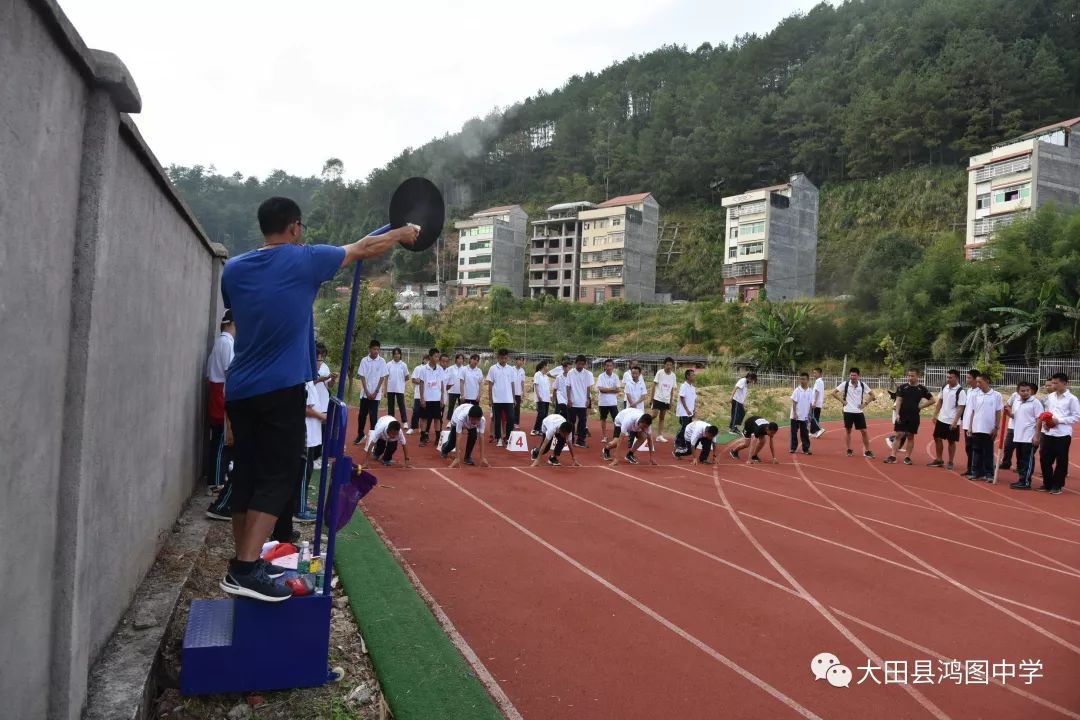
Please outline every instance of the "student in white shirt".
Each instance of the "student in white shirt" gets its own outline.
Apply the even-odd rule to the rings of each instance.
[[[810,441],[810,424],[813,414],[813,405],[815,394],[809,383],[809,374],[804,372],[800,374],[799,384],[793,391],[790,397],[792,404],[790,418],[790,453],[794,454],[798,451],[799,440],[801,440],[803,454],[811,456]]]
[[[1008,398],[1004,400],[1004,413],[1006,417],[1006,432],[1003,447],[1003,452],[998,469],[1001,470],[1010,470],[1015,449],[1014,444],[1014,420],[1009,414],[1009,408],[1019,396],[1019,392],[1013,392]]]
[[[208,422],[210,429],[210,440],[205,446],[203,469],[203,475],[208,486],[208,494],[218,494],[224,489],[227,464],[225,442],[225,397],[224,392],[227,370],[233,359],[236,327],[233,321],[231,309],[227,309],[221,319],[219,335],[206,362],[206,374],[208,390]]]
[[[421,363],[414,367],[410,375],[410,383],[413,389],[413,398],[412,415],[408,430],[406,434],[412,434],[419,429],[419,425],[421,417],[421,399],[423,391],[423,384],[419,377],[423,369],[426,366],[430,357],[425,353]]]
[[[472,458],[474,449],[479,441],[481,467],[490,467],[485,451],[485,431],[486,421],[481,406],[462,402],[455,410],[450,420],[448,439],[440,448],[440,456],[445,460],[456,448],[459,435],[464,435],[466,439],[466,444],[463,463],[470,466],[476,465]],[[451,468],[458,467],[460,454],[457,453],[450,466]]]
[[[651,409],[658,412],[658,434],[656,438],[656,442],[668,442],[663,433],[666,416],[671,407],[673,393],[677,382],[677,378],[673,370],[674,366],[674,359],[669,357],[664,360],[662,369],[658,370],[654,378],[652,393],[650,400]]]
[[[587,358],[583,355],[578,355],[575,359],[575,368],[568,373],[566,383],[566,389],[570,422],[574,423],[576,436],[575,443],[578,448],[587,448],[585,441],[587,433],[588,412],[592,402],[592,396],[591,389],[594,384],[594,378],[591,372],[586,369]]]
[[[532,468],[539,464],[541,455],[552,452],[547,461],[550,466],[560,466],[559,457],[564,448],[569,450],[573,466],[580,467],[581,463],[576,459],[571,441],[574,429],[573,424],[565,419],[561,414],[548,414],[541,426],[542,439],[539,446],[531,450]]]
[[[731,422],[729,428],[733,433],[738,433],[740,425],[745,417],[746,411],[745,405],[748,393],[748,388],[749,384],[756,384],[757,380],[757,376],[755,372],[748,372],[744,377],[739,379],[736,384],[731,399]]]
[[[967,468],[966,475],[971,475],[973,470],[973,462],[974,454],[971,435],[966,432],[967,428],[962,417],[961,424],[961,430],[964,431],[964,444],[967,463]],[[977,389],[977,379],[980,371],[976,369],[970,369],[967,373],[965,393],[969,400],[971,396]]]
[[[954,466],[956,447],[959,440],[960,426],[967,400],[967,391],[960,383],[960,371],[953,369],[948,371],[946,385],[942,387],[934,412],[935,426],[933,434],[936,454],[935,459],[928,464],[929,467],[944,467],[948,470],[952,470]],[[943,462],[943,449],[946,442],[948,443],[948,462]]]
[[[481,391],[484,379],[484,372],[478,367],[480,359],[478,354],[474,353],[470,355],[468,366],[460,370],[460,402],[469,404],[480,405]]]
[[[515,372],[516,374],[514,388],[514,429],[520,429],[520,416],[522,399],[524,395],[526,373],[524,366],[525,359],[522,355],[515,358]]]
[[[710,462],[709,458],[714,446],[715,440],[719,432],[718,428],[705,421],[698,420],[690,423],[681,430],[675,441],[676,448],[672,454],[677,460],[693,453],[694,449],[701,448],[698,457],[692,460],[691,465],[705,464]]]
[[[824,406],[825,398],[825,383],[823,377],[823,369],[819,367],[814,369],[813,374],[814,381],[813,385],[814,397],[814,402],[811,420],[810,429],[811,438],[816,439],[825,433],[825,429],[820,424],[821,414]]]
[[[656,466],[655,449],[651,432],[652,416],[643,410],[629,408],[621,411],[614,417],[614,437],[611,442],[604,443],[602,449],[603,458],[613,466],[618,464],[618,458],[612,456],[612,449],[617,454],[625,436],[628,450],[624,459],[631,464],[638,464],[634,451],[635,446],[647,444],[649,451],[649,463]]]
[[[461,382],[465,368],[464,357],[462,353],[458,353],[454,356],[453,365],[449,366],[447,370],[447,398],[446,415],[448,419],[452,417],[455,409],[461,400]]]
[[[846,456],[853,457],[853,451],[851,445],[851,432],[853,428],[861,432],[864,450],[863,457],[873,459],[876,455],[871,451],[864,410],[865,406],[876,398],[875,393],[860,378],[860,370],[856,367],[852,367],[849,374],[849,380],[842,383],[834,389],[833,395],[843,406],[843,416],[846,438]]]
[[[624,381],[624,390],[625,408],[631,408],[645,410],[645,405],[646,397],[648,393],[646,383],[642,376],[640,367],[635,365],[631,368],[629,380]]]
[[[1034,441],[1040,448],[1040,461],[1044,485],[1038,489],[1058,496],[1063,492],[1069,464],[1069,451],[1073,430],[1072,425],[1080,421],[1080,402],[1068,389],[1068,376],[1064,373],[1056,373],[1050,377],[1051,391],[1044,400],[1044,413],[1050,413],[1051,417],[1040,421]]]
[[[357,373],[361,386],[361,397],[357,423],[357,433],[353,445],[359,445],[362,441],[367,420],[373,428],[377,421],[379,407],[388,372],[385,359],[381,357],[381,345],[378,340],[372,340],[369,347],[369,354],[361,360]]]
[[[448,420],[450,416],[446,411],[451,383],[450,375],[452,368],[448,354],[440,354],[440,366],[443,371],[444,378],[443,385],[439,407],[439,414],[436,420],[437,432],[440,437],[443,429],[443,423],[444,417]]]
[[[990,483],[995,483],[994,441],[998,433],[1003,409],[1003,402],[1001,394],[991,389],[989,375],[981,372],[977,378],[977,388],[968,395],[963,422],[965,430],[971,438],[973,454],[972,473],[965,476],[972,480],[984,480]]]
[[[420,415],[426,424],[421,432],[420,443],[421,447],[425,446],[429,440],[431,426],[433,421],[440,419],[442,408],[442,399],[445,387],[445,372],[439,363],[441,355],[439,349],[433,348],[429,351],[427,364],[421,366],[418,376],[418,380],[421,386],[420,407]]]
[[[614,371],[614,362],[611,358],[604,361],[603,370],[596,379],[598,402],[597,400],[601,424],[602,443],[607,443],[607,419],[615,417],[618,411],[618,395],[621,385],[619,378]]]
[[[529,435],[540,436],[543,421],[550,409],[551,393],[548,381],[547,372],[548,362],[541,360],[535,367],[535,372],[533,378],[534,399],[537,412],[533,429]]]
[[[496,439],[497,447],[504,447],[504,442],[508,442],[512,430],[514,415],[514,387],[517,377],[517,370],[508,363],[508,350],[500,349],[497,353],[497,363],[488,369],[487,382],[489,390],[489,401],[492,407],[493,423],[493,435]]]
[[[387,364],[387,382],[386,386],[387,406],[387,413],[393,417],[396,403],[400,412],[401,424],[404,428],[408,423],[408,416],[405,403],[405,393],[410,374],[407,364],[402,361],[402,353],[400,348],[393,348],[392,353],[392,361]]]
[[[555,412],[564,417],[569,417],[567,393],[567,383],[573,363],[567,358],[562,361],[561,365],[550,371],[549,374],[554,380],[554,386],[556,398]]]
[[[677,415],[681,430],[694,419],[696,411],[696,390],[695,386],[696,376],[695,370],[689,369],[684,373],[685,380],[679,390],[677,411]]]
[[[640,376],[640,368],[636,360],[631,359],[627,368],[622,375],[621,381],[624,389],[624,396],[622,405],[622,409],[629,407],[625,394],[625,388],[632,382],[633,370],[637,368]],[[637,409],[645,409],[643,406]]]
[[[318,396],[314,382],[309,381],[305,384],[306,400],[305,414],[306,436],[306,459],[287,510],[277,518],[273,534],[274,538],[290,538],[293,533],[293,523],[310,523],[315,521],[316,513],[308,508],[308,498],[313,462],[320,454],[322,442],[322,424],[327,416],[318,410]]]
[[[408,454],[406,439],[400,422],[392,415],[387,415],[380,418],[369,434],[365,448],[366,456],[365,464],[369,465],[374,461],[380,462],[385,466],[391,466],[393,457],[399,445],[403,453],[406,468],[412,467]]]
[[[1034,440],[1039,416],[1045,411],[1042,402],[1035,396],[1037,389],[1034,383],[1023,381],[1017,385],[1017,389],[1005,406],[1004,411],[1013,427],[1013,444],[1017,462],[1018,481],[1010,484],[1012,489],[1031,489],[1031,480],[1035,466]]]

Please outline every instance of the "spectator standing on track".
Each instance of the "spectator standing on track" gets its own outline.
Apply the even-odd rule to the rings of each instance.
[[[757,376],[755,372],[748,372],[744,377],[739,379],[736,384],[731,399],[731,422],[729,428],[734,433],[738,433],[740,425],[745,417],[746,409],[745,405],[748,393],[748,385],[757,383]]]
[[[421,385],[420,404],[420,415],[425,424],[424,428],[421,432],[419,445],[423,448],[429,441],[432,422],[441,419],[441,405],[445,384],[445,372],[439,363],[441,355],[439,349],[433,348],[429,352],[427,364],[420,367],[418,378]]]
[[[998,467],[999,470],[1010,470],[1015,449],[1014,444],[1014,420],[1009,412],[1009,408],[1019,396],[1019,392],[1013,392],[1004,402],[1004,413],[1006,417],[1006,434],[1004,440],[1002,457]]]
[[[919,375],[916,369],[910,367],[907,371],[907,383],[897,388],[894,404],[897,419],[894,425],[894,430],[898,435],[897,446],[905,446],[906,453],[904,465],[912,465],[912,454],[921,419],[920,414],[922,410],[934,404],[933,394],[919,382]],[[893,452],[885,460],[885,464],[894,464],[897,459]]]
[[[568,359],[564,359],[559,367],[557,367],[548,373],[554,378],[556,399],[556,413],[564,417],[570,417],[568,402],[567,385],[572,365],[572,362]]]
[[[547,371],[548,361],[541,360],[536,364],[533,379],[534,398],[536,407],[536,418],[530,436],[540,436],[542,424],[549,411],[551,402],[551,390],[548,382]]]
[[[610,358],[604,361],[603,370],[596,379],[596,383],[598,399],[597,403],[600,417],[602,438],[601,442],[606,443],[608,438],[607,429],[607,419],[615,417],[618,412],[618,395],[622,385],[614,371],[614,361]]]
[[[531,466],[535,467],[539,464],[541,455],[552,452],[548,459],[548,464],[554,466],[560,466],[559,457],[564,448],[569,450],[573,466],[580,467],[581,463],[576,459],[573,448],[572,438],[574,426],[561,415],[557,414],[549,414],[543,422],[541,431],[543,438],[539,446],[531,451],[532,462]]]
[[[1039,428],[1041,435],[1036,435],[1040,446],[1040,461],[1043,478],[1043,486],[1038,489],[1056,495],[1063,493],[1068,470],[1069,454],[1073,430],[1072,425],[1080,421],[1080,403],[1068,388],[1069,377],[1063,373],[1056,373],[1050,377],[1051,392],[1044,401],[1045,411],[1051,414],[1052,418],[1040,421]]]
[[[690,465],[707,464],[711,462],[709,458],[719,431],[717,427],[705,421],[698,420],[690,423],[681,430],[675,441],[676,449],[672,452],[676,460],[689,455],[696,449],[700,448],[700,452]]]
[[[1013,443],[1017,462],[1018,481],[1010,484],[1011,489],[1030,489],[1036,461],[1034,443],[1039,416],[1044,412],[1044,405],[1035,395],[1038,387],[1033,383],[1024,381],[1017,384],[1017,390],[1004,407],[1004,411],[1012,424]]]
[[[633,359],[631,359],[626,370],[623,372],[621,380],[624,391],[624,396],[622,404],[622,409],[629,407],[625,393],[625,388],[631,383],[633,375],[633,370],[637,367],[640,376],[640,368],[637,361]],[[645,409],[643,407],[638,409]]]
[[[520,429],[520,419],[522,399],[524,395],[526,372],[524,368],[524,364],[525,360],[524,356],[516,356],[515,361],[514,404],[514,429]]]
[[[964,432],[964,439],[965,453],[967,461],[967,470],[965,475],[970,476],[974,469],[973,460],[974,452],[971,435],[967,432],[968,428],[965,421],[962,417],[962,424],[961,428]],[[973,368],[968,371],[966,380],[967,384],[966,395],[969,400],[978,388],[978,378],[980,371]],[[966,406],[965,408],[965,418],[966,416]]]
[[[667,414],[670,409],[677,381],[677,377],[674,371],[674,360],[670,357],[664,358],[663,367],[655,374],[650,402],[651,409],[658,412],[658,426],[656,442],[668,442],[663,433]]]
[[[360,445],[364,437],[365,426],[369,421],[372,428],[377,421],[379,407],[388,372],[385,359],[381,357],[381,344],[376,340],[372,340],[369,346],[369,355],[364,357],[360,362],[357,374],[361,384],[361,397],[357,423],[357,433],[353,445]]]
[[[496,439],[496,447],[504,447],[504,441],[508,443],[514,420],[514,394],[517,375],[516,368],[508,364],[508,350],[500,349],[497,353],[497,363],[490,367],[487,376],[487,381],[489,392],[489,401],[492,407],[493,425],[493,435]]]
[[[440,366],[444,374],[443,388],[439,405],[439,414],[436,422],[437,426],[437,437],[441,436],[443,428],[444,419],[449,420],[449,415],[446,410],[447,405],[449,401],[449,393],[451,386],[450,373],[452,368],[449,356],[445,354],[440,354]]]
[[[566,390],[570,420],[575,426],[576,436],[575,443],[577,447],[583,448],[587,447],[585,440],[587,432],[588,412],[591,407],[592,399],[591,389],[594,384],[594,378],[591,372],[586,369],[587,358],[583,355],[578,355],[575,360],[575,368],[568,373],[566,384]]]
[[[461,377],[460,402],[469,404],[480,405],[481,391],[484,379],[483,371],[479,367],[479,355],[475,353],[470,355],[468,366],[462,369],[460,373]]]
[[[811,437],[816,439],[825,433],[825,430],[820,424],[821,415],[825,401],[825,383],[823,377],[823,369],[819,367],[814,369],[814,382],[813,386],[814,396],[813,407],[810,430]]]
[[[225,483],[224,479],[228,465],[225,448],[225,383],[227,370],[233,359],[236,330],[231,310],[226,309],[220,321],[220,333],[207,359],[206,372],[208,391],[207,413],[210,430],[210,438],[204,453],[203,472],[209,495],[221,493]]]
[[[624,381],[624,390],[625,408],[632,408],[642,410],[646,410],[645,403],[648,392],[645,380],[642,376],[640,367],[635,364],[630,371],[630,377],[628,381]]]
[[[490,467],[485,450],[486,445],[485,432],[486,421],[482,408],[478,405],[463,403],[456,408],[449,424],[449,432],[447,440],[440,448],[440,456],[445,460],[457,447],[458,437],[464,435],[466,439],[463,463],[470,466],[475,466],[472,455],[478,441],[480,450],[480,464],[484,467]],[[449,468],[454,468],[458,466],[461,453],[457,453]]]
[[[696,411],[696,390],[695,386],[696,378],[696,372],[692,369],[687,369],[684,374],[685,380],[679,389],[677,415],[681,431],[694,419]]]
[[[862,437],[865,458],[871,459],[875,457],[870,448],[870,443],[864,411],[866,405],[875,399],[875,393],[860,378],[860,370],[856,367],[852,367],[849,374],[849,380],[842,383],[834,389],[833,395],[843,406],[843,416],[846,438],[846,455],[852,458],[851,437],[852,428],[858,430]]]
[[[395,404],[397,405],[400,415],[402,429],[408,424],[408,416],[405,404],[405,393],[410,374],[407,364],[402,361],[402,353],[400,348],[393,348],[392,353],[392,361],[387,364],[387,382],[386,386],[387,406],[387,414],[391,416],[395,415]]]
[[[972,472],[965,476],[971,480],[982,480],[995,484],[994,441],[999,430],[1003,406],[1002,395],[991,388],[989,375],[981,372],[977,378],[977,386],[974,392],[969,393],[965,410],[964,427],[971,439],[973,453]]]
[[[464,357],[462,353],[457,353],[454,357],[454,362],[447,370],[447,400],[446,415],[448,420],[452,417],[455,409],[461,400],[462,384],[463,374],[465,370]]]
[[[804,372],[800,374],[799,384],[793,391],[790,397],[792,404],[790,418],[790,453],[794,454],[798,451],[799,440],[801,440],[803,454],[811,456],[810,433],[810,425],[813,414],[813,404],[815,397],[815,392],[810,386],[808,373]]]
[[[960,371],[953,369],[947,372],[947,383],[942,388],[935,407],[934,437],[936,455],[934,460],[929,463],[929,467],[944,467],[948,470],[953,470],[957,443],[959,440],[960,428],[967,400],[967,391],[960,383]],[[948,461],[943,463],[943,449],[946,442],[948,443]]]
[[[771,463],[778,465],[779,461],[775,454],[773,439],[778,429],[777,424],[759,416],[752,415],[745,420],[742,430],[742,438],[733,442],[728,453],[732,459],[738,460],[740,451],[747,448],[751,448],[751,455],[746,464],[761,463],[759,454],[767,439],[772,457]]]
[[[421,417],[421,401],[423,393],[423,383],[420,376],[423,370],[427,366],[430,355],[425,354],[420,364],[414,367],[410,375],[410,380],[413,390],[413,398],[412,415],[408,430],[405,434],[410,435],[419,429]]]

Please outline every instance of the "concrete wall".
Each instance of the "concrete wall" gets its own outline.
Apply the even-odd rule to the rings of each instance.
[[[1061,146],[1043,142],[1035,142],[1034,170],[1035,180],[1033,189],[1032,206],[1039,207],[1050,204],[1054,204],[1066,212],[1080,203],[1080,145]],[[1074,133],[1074,142],[1078,139],[1079,133]]]
[[[790,201],[787,208],[772,207],[769,212],[766,291],[769,300],[778,300],[812,297],[815,292],[819,191],[802,173],[792,177]]]
[[[89,666],[109,636],[197,480],[204,411],[202,369],[220,309],[217,287],[225,251],[209,243],[125,114],[140,110],[139,94],[119,59],[87,48],[52,0],[11,0],[0,5],[0,212],[0,355],[7,381],[0,385],[0,413],[10,421],[0,439],[5,477],[0,489],[0,543],[14,552],[12,581],[0,586],[0,609],[5,635],[0,651],[2,715],[23,718],[78,718],[84,700]]]

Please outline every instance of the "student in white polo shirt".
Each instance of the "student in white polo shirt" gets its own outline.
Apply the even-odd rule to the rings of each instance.
[[[542,439],[539,446],[531,450],[531,456],[533,460],[531,466],[535,467],[539,464],[541,455],[552,452],[547,461],[550,466],[560,466],[559,457],[564,448],[569,450],[573,466],[580,467],[581,463],[576,459],[571,441],[574,429],[573,424],[568,421],[561,414],[548,414],[541,426]]]
[[[674,371],[674,359],[668,356],[663,363],[663,367],[655,374],[650,402],[650,408],[658,413],[657,432],[656,442],[668,442],[663,433],[666,415],[671,408],[673,395],[677,382],[677,377]]]
[[[1018,481],[1010,484],[1013,489],[1030,489],[1036,461],[1033,442],[1035,438],[1039,417],[1044,411],[1044,406],[1036,396],[1037,388],[1035,384],[1027,381],[1022,381],[1017,385],[1017,389],[1005,406],[1004,411],[1013,425],[1013,442],[1017,463]]]
[[[421,363],[414,367],[410,375],[410,380],[413,390],[413,398],[412,415],[408,430],[406,434],[412,434],[419,429],[419,425],[421,418],[421,400],[423,392],[423,383],[420,378],[420,374],[428,362],[429,356],[425,354]]]
[[[731,397],[731,420],[729,428],[732,432],[736,434],[740,432],[740,425],[745,417],[746,411],[745,405],[748,393],[748,385],[757,383],[757,376],[755,372],[748,372],[745,376],[737,381]]]
[[[387,404],[387,415],[395,415],[395,403],[400,413],[402,428],[408,424],[408,416],[405,403],[405,394],[410,375],[408,365],[402,361],[402,353],[400,348],[393,348],[392,353],[392,360],[387,365],[387,382],[386,386]]]
[[[631,359],[626,370],[623,372],[621,380],[624,391],[624,396],[622,404],[622,409],[629,407],[625,393],[625,388],[632,382],[633,369],[638,368],[640,376],[640,368],[636,360]]]
[[[426,424],[421,432],[420,443],[421,448],[428,444],[432,422],[441,418],[442,400],[445,387],[445,372],[439,363],[441,355],[439,349],[433,348],[429,351],[428,363],[421,367],[418,376],[421,386],[420,411],[421,418]]]
[[[875,393],[860,379],[861,375],[858,367],[852,367],[849,374],[849,380],[842,383],[834,389],[833,395],[843,406],[843,415],[846,439],[846,455],[852,458],[851,436],[852,428],[861,432],[864,451],[862,456],[872,460],[875,456],[871,450],[864,410],[865,406],[875,399]]]
[[[520,418],[522,399],[524,395],[526,372],[524,368],[524,364],[525,360],[524,356],[516,356],[515,361],[514,405],[514,429],[520,429]]]
[[[393,457],[398,447],[402,450],[404,458],[404,467],[411,469],[412,465],[409,459],[405,435],[400,422],[390,414],[380,418],[373,429],[369,432],[365,449],[366,456],[365,464],[369,465],[374,461],[380,462],[385,466],[391,466]]]
[[[458,353],[454,356],[453,363],[447,369],[447,377],[446,381],[447,393],[447,404],[445,412],[448,419],[452,417],[455,409],[461,400],[461,385],[462,375],[465,369],[464,357],[462,353]]]
[[[484,373],[479,367],[480,356],[474,352],[469,359],[469,364],[460,371],[460,402],[469,404],[480,405],[482,387],[484,379]]]
[[[793,391],[790,397],[792,404],[790,416],[790,453],[794,454],[798,451],[799,440],[801,440],[803,454],[811,456],[810,435],[810,424],[813,412],[814,392],[809,383],[809,373],[802,372],[799,378],[799,384]]]
[[[642,376],[640,366],[634,365],[630,371],[630,379],[624,382],[624,390],[625,408],[631,408],[645,410],[645,404],[648,393],[645,380]]]
[[[693,465],[710,463],[710,456],[714,447],[715,440],[719,433],[718,428],[705,421],[698,420],[690,423],[680,431],[675,443],[676,447],[672,455],[678,460],[693,453],[694,449],[700,449],[699,455],[690,463]]]
[[[695,386],[696,378],[696,372],[692,369],[687,369],[684,374],[685,380],[680,387],[678,396],[677,415],[681,430],[687,426],[694,418],[696,413],[696,390]]]
[[[225,440],[225,388],[226,372],[233,359],[236,328],[232,318],[232,310],[226,309],[220,323],[220,333],[207,360],[206,367],[206,375],[209,394],[207,406],[210,431],[210,439],[205,448],[203,471],[209,494],[216,494],[223,491],[228,462]]]
[[[601,422],[601,442],[606,443],[608,438],[607,431],[607,418],[614,418],[618,411],[618,394],[621,388],[619,377],[614,373],[614,361],[609,358],[604,363],[602,371],[596,379],[596,383],[598,399],[597,403]]]
[[[587,447],[585,441],[587,433],[588,412],[592,402],[591,389],[595,382],[592,373],[586,369],[587,358],[583,355],[578,355],[575,359],[575,367],[567,374],[567,396],[569,417],[571,422],[575,425],[576,447],[583,448]]]
[[[968,395],[963,422],[964,428],[971,440],[973,453],[972,472],[965,476],[972,480],[983,480],[990,483],[995,483],[994,441],[998,433],[1003,409],[1003,400],[1001,394],[990,388],[990,376],[985,373],[979,373],[976,389]]]
[[[1040,420],[1038,429],[1042,433],[1036,435],[1036,441],[1040,447],[1040,461],[1043,478],[1043,486],[1038,490],[1057,495],[1062,494],[1067,476],[1069,460],[1069,452],[1073,430],[1072,425],[1080,421],[1080,403],[1068,388],[1069,377],[1064,373],[1056,373],[1049,378],[1051,391],[1044,400],[1044,418]],[[1050,413],[1050,417],[1046,418],[1045,413]]]
[[[625,437],[628,450],[624,459],[631,464],[638,464],[634,451],[635,446],[641,444],[647,444],[649,451],[649,464],[656,465],[655,456],[655,448],[651,434],[652,416],[644,411],[632,408],[628,408],[619,412],[614,419],[614,439],[610,442],[604,444],[602,450],[603,458],[613,466],[618,464],[618,458],[612,456],[612,449],[617,454]]]
[[[529,435],[536,436],[540,435],[543,421],[550,409],[551,393],[547,374],[548,362],[541,359],[535,367],[535,372],[533,378],[534,399],[537,411],[533,429]]]
[[[369,355],[364,357],[360,363],[357,372],[361,387],[361,397],[357,423],[357,433],[353,445],[360,445],[363,439],[365,427],[368,421],[373,428],[377,421],[379,408],[388,373],[385,359],[381,357],[381,345],[378,340],[372,340],[369,346]]]
[[[568,358],[564,358],[561,364],[547,374],[554,379],[555,401],[555,412],[564,417],[569,417],[567,393],[567,384],[573,364]]]
[[[945,467],[948,471],[954,468],[955,455],[960,433],[960,426],[967,400],[967,390],[960,384],[960,370],[952,369],[947,372],[947,383],[942,388],[937,401],[934,414],[935,420],[933,434],[936,452],[935,459],[928,464],[929,467]],[[948,462],[943,462],[943,449],[946,442],[948,443]]]
[[[501,349],[497,353],[497,363],[491,366],[488,371],[487,380],[489,391],[489,401],[492,407],[493,421],[493,434],[496,439],[497,447],[504,447],[504,442],[508,442],[513,425],[514,415],[514,387],[516,383],[517,373],[516,369],[508,363],[509,350]]]
[[[814,369],[813,373],[814,383],[813,381],[814,401],[812,413],[810,430],[811,438],[817,439],[825,433],[825,429],[820,425],[821,414],[824,406],[825,398],[825,383],[823,377],[823,369],[819,367]]]
[[[480,406],[467,403],[463,403],[456,408],[450,420],[449,427],[449,434],[447,440],[440,448],[440,455],[445,460],[456,448],[459,436],[465,435],[466,441],[463,463],[470,466],[476,465],[472,458],[474,449],[479,441],[481,467],[491,467],[486,458],[485,448],[486,444],[485,433],[486,420]],[[458,453],[449,467],[457,467],[462,453]]]

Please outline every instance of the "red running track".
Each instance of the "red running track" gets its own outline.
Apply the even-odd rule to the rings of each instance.
[[[1080,718],[1080,500],[1074,492],[1058,496],[1009,490],[1010,472],[995,486],[967,481],[955,473],[926,468],[926,450],[920,445],[914,467],[844,457],[843,430],[829,423],[827,434],[813,443],[814,456],[781,454],[781,464],[746,465],[722,456],[714,467],[674,461],[670,444],[658,444],[658,466],[601,463],[598,446],[578,452],[586,467],[528,468],[529,456],[488,447],[493,468],[446,469],[433,447],[417,448],[418,435],[408,437],[416,469],[378,468],[380,486],[364,500],[364,510],[460,636],[457,640],[512,716],[532,719],[741,718]],[[1019,663],[1038,659],[1042,677],[977,684],[940,678],[946,660]],[[844,689],[813,678],[810,660],[821,651],[834,654],[852,670],[854,682]],[[863,679],[867,662],[880,667],[887,661],[907,661],[908,683],[877,684]],[[933,661],[930,682],[914,683],[915,661]],[[884,451],[885,423],[871,423],[876,451]],[[777,435],[777,449],[786,450],[786,431]]]

